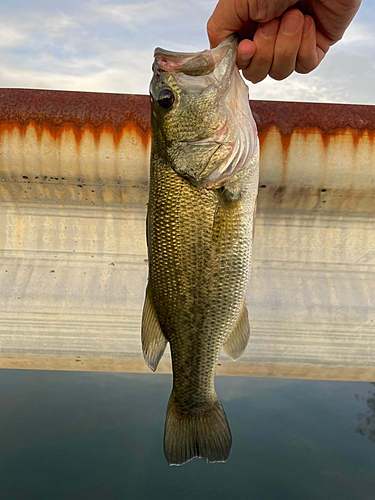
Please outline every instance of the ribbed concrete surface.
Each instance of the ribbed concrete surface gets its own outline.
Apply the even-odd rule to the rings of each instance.
[[[59,206],[29,206],[18,206],[17,216],[28,227],[30,248],[2,250],[0,293],[2,308],[0,315],[1,354],[16,356],[31,355],[118,358],[140,359],[140,319],[147,272],[147,259],[144,237],[144,211],[124,210],[103,211],[90,208],[75,208],[68,214]],[[257,219],[252,280],[248,295],[252,331],[250,344],[240,363],[318,365],[375,368],[375,264],[375,221],[369,217],[308,216],[304,214],[286,214],[278,212],[260,212]],[[2,205],[1,216],[11,226],[16,225],[16,214]],[[95,238],[102,239],[109,233],[112,246],[101,251],[94,247]],[[50,250],[35,248],[39,240],[44,241],[43,234],[47,227]],[[70,252],[63,248],[70,242],[78,250]],[[235,365],[223,355],[222,362],[228,362],[228,370]],[[70,236],[62,238],[61,231]]]

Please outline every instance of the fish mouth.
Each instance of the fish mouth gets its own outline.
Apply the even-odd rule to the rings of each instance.
[[[172,73],[183,73],[192,76],[203,76],[214,72],[215,69],[220,63],[225,56],[232,45],[237,49],[238,39],[237,34],[233,34],[219,44],[216,48],[196,53],[180,52],[170,51],[159,47],[154,50],[154,71],[158,69]]]

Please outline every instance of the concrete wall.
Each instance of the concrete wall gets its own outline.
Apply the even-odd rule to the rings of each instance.
[[[146,371],[140,348],[140,320],[147,273],[147,259],[144,224],[148,190],[148,171],[150,148],[149,97],[90,93],[3,89],[0,97],[0,367],[102,370]],[[249,375],[357,379],[371,380],[375,378],[375,107],[342,105],[253,101],[251,105],[258,125],[261,147],[261,170],[252,277],[248,298],[252,330],[251,341],[243,357],[236,364],[222,356],[217,373]],[[167,353],[160,366],[160,371],[171,370]]]

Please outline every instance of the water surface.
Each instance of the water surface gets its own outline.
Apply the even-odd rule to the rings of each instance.
[[[233,437],[232,455],[226,464],[209,464],[197,459],[181,467],[169,467],[165,461],[162,448],[165,412],[171,386],[171,375],[0,370],[0,500],[63,500],[87,499],[94,500],[145,499],[162,500],[227,499],[276,500],[354,499],[371,500],[375,498],[375,438],[374,385],[369,383],[335,382],[228,377],[216,377],[217,391],[226,411]]]

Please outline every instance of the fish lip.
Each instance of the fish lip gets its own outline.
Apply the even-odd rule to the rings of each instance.
[[[172,51],[159,47],[155,48],[154,53],[154,57],[160,54],[174,59],[190,57],[194,57],[202,53],[207,52],[214,53],[221,49],[227,45],[231,45],[234,41],[238,39],[238,34],[234,33],[221,42],[218,46],[212,49],[202,51],[198,52],[180,52]]]
[[[198,52],[178,52],[172,51],[158,47],[154,50],[154,58],[153,69],[155,73],[159,69],[171,73],[178,73],[180,72],[193,75],[198,74],[190,71],[186,68],[189,64],[191,62],[200,58],[205,59],[206,63],[206,71],[201,74],[208,74],[213,72],[225,56],[229,49],[234,43],[238,44],[238,36],[235,32],[213,49],[208,49]]]

